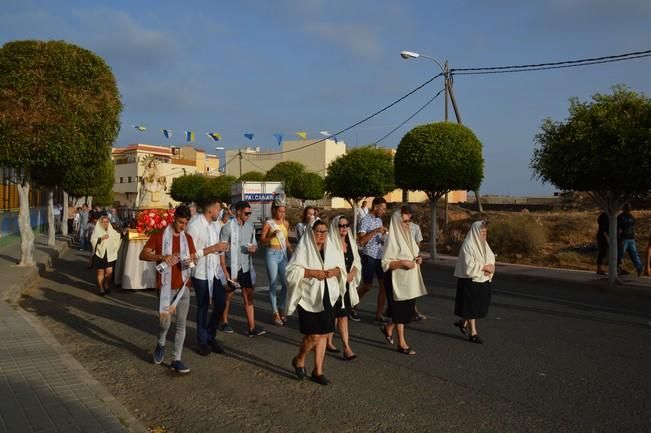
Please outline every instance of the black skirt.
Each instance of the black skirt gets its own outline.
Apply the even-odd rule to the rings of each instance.
[[[462,318],[471,319],[483,318],[487,315],[491,297],[491,284],[489,281],[482,283],[478,283],[474,282],[470,279],[459,278],[457,281],[457,287],[455,303],[455,315]]]
[[[300,332],[305,335],[321,335],[334,332],[335,313],[335,309],[330,303],[327,283],[326,282],[324,291],[323,304],[324,310],[317,313],[305,311],[299,304],[298,309]]]
[[[348,291],[347,291],[343,299],[343,307],[342,304],[342,298],[340,297],[334,307],[335,311],[335,317],[339,318],[342,317],[346,317],[349,315],[351,308],[350,303],[350,299]],[[348,290],[348,283],[347,288]]]
[[[386,295],[388,316],[391,318],[393,323],[398,324],[406,324],[410,323],[415,315],[415,299],[400,301],[394,299],[392,279],[392,271],[386,271],[384,278],[384,284]]]
[[[107,254],[105,251],[105,254],[103,258],[98,257],[97,255],[93,255],[92,259],[93,263],[92,267],[95,269],[103,269],[110,268],[114,267],[116,262],[115,261],[109,262],[108,262],[107,258]]]

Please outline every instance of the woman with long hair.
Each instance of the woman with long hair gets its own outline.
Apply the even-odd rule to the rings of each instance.
[[[287,291],[286,270],[289,254],[293,251],[288,239],[289,224],[285,218],[286,208],[284,204],[274,202],[271,208],[272,216],[263,226],[260,239],[263,245],[267,246],[265,257],[266,267],[269,284],[269,291],[270,301],[273,313],[273,321],[275,325],[282,326],[286,323],[285,308]],[[279,284],[281,288],[280,292],[277,292],[276,288]]]
[[[91,244],[93,249],[92,266],[97,271],[97,280],[100,296],[110,293],[110,285],[113,268],[116,262],[121,242],[121,235],[111,226],[108,216],[104,215],[100,217],[98,222],[93,230],[91,238]]]

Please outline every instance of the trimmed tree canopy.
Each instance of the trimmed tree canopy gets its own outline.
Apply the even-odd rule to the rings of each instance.
[[[221,176],[208,178],[206,185],[207,188],[211,191],[209,197],[216,197],[220,202],[224,202],[228,203],[231,199],[231,188],[234,182],[236,182],[236,178],[232,176],[226,175]]]
[[[301,180],[297,185],[294,192],[294,197],[303,200],[318,200],[323,198],[325,192],[324,189],[324,182],[322,177],[315,173],[305,173]]]
[[[266,173],[264,180],[267,181],[280,181],[284,182],[285,193],[289,196],[295,197],[294,191],[298,189],[297,183],[301,182],[306,173],[306,167],[301,163],[294,161],[284,161],[277,164]]]
[[[356,202],[367,196],[382,196],[395,188],[394,181],[394,168],[391,153],[386,150],[369,146],[354,149],[331,162],[328,167],[325,179],[325,188],[330,196],[341,197],[352,202]]]
[[[404,136],[399,145],[394,160],[397,186],[404,189],[413,190],[420,190],[426,192],[431,199],[437,199],[452,190],[475,190],[479,188],[483,178],[483,166],[482,145],[473,132],[468,128],[460,124],[447,122],[440,122],[415,127]]]
[[[251,171],[246,173],[245,173],[236,180],[241,181],[264,181],[265,179],[265,173],[260,172],[256,171]]]
[[[201,174],[191,174],[174,178],[170,190],[170,195],[174,200],[185,203],[189,203],[198,201],[199,193],[207,182],[207,177]]]

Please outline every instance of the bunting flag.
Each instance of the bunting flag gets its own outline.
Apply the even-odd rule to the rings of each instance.
[[[195,135],[194,131],[185,131],[186,140],[187,142],[191,142],[195,140]]]
[[[304,140],[308,139],[307,138],[307,132],[303,131],[299,131],[301,132],[295,132],[297,133],[295,134]]]
[[[163,129],[161,130],[165,138],[170,139],[171,139],[172,135],[172,130],[168,129]]]
[[[252,133],[243,133],[244,137],[250,140],[253,140],[254,136],[254,134]]]
[[[222,139],[222,138],[220,134],[216,132],[211,132],[213,133],[206,133],[207,136],[212,139],[213,142],[216,142]]]
[[[141,132],[146,131],[147,128],[145,126],[139,125],[132,125],[133,127],[134,128]]]
[[[327,131],[320,131],[320,134],[328,138],[332,138],[335,142],[336,143],[338,143],[338,140],[336,136]]]
[[[279,146],[280,146],[283,140],[283,134],[281,133],[275,133],[277,134],[273,134],[273,135],[277,142]]]

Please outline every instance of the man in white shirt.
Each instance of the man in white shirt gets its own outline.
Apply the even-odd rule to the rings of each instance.
[[[197,335],[199,347],[198,353],[203,356],[208,356],[211,352],[224,353],[223,349],[216,340],[216,334],[219,320],[224,310],[226,299],[226,293],[224,288],[225,280],[218,255],[227,250],[228,246],[226,242],[220,243],[219,238],[222,225],[218,218],[221,208],[220,203],[215,199],[213,200],[205,200],[200,206],[203,212],[190,221],[186,232],[192,237],[196,250],[197,263],[193,270],[192,282],[195,292],[197,304]],[[211,298],[213,306],[212,312],[209,317]]]

